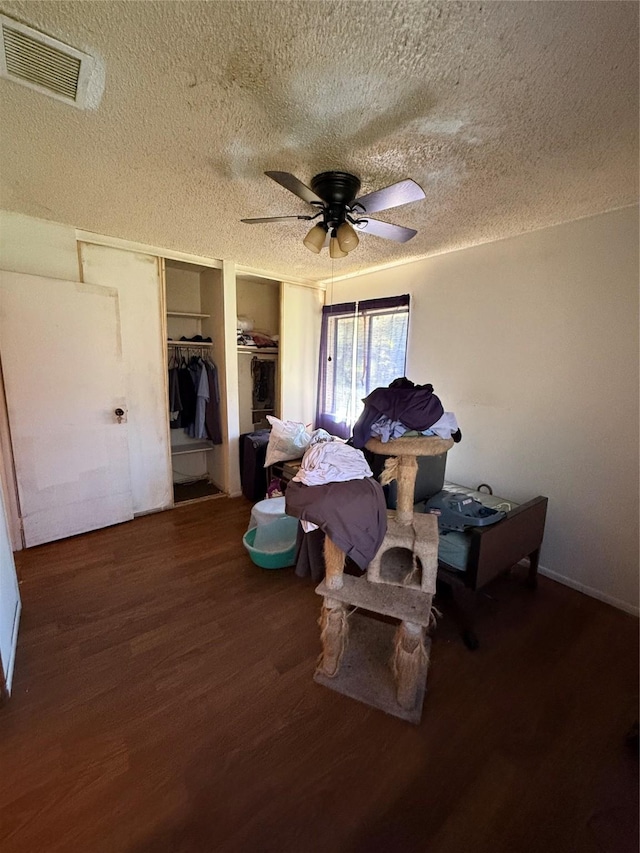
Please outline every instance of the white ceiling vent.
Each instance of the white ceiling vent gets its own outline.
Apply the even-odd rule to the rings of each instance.
[[[94,66],[94,58],[47,35],[0,15],[1,36],[0,45],[0,75],[37,91],[81,108],[85,108],[88,88]]]

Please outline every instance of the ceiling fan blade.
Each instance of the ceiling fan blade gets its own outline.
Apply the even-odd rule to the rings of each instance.
[[[402,243],[406,242],[417,234],[416,230],[370,218],[367,218],[364,225],[355,224],[356,229],[365,233]]]
[[[241,222],[250,224],[270,222],[280,222],[293,219],[298,220],[312,220],[314,217],[310,215],[291,215],[289,216],[261,217],[255,218],[250,218],[240,219]]]
[[[364,207],[367,214],[392,208],[425,198],[425,193],[415,181],[407,179],[373,192],[356,199],[353,204],[359,204]]]
[[[284,187],[308,203],[319,203],[324,206],[323,200],[310,188],[301,182],[300,180],[290,173],[278,171],[266,171],[265,174]]]

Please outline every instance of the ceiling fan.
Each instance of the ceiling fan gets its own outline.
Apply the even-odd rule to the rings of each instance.
[[[359,197],[360,181],[356,176],[342,171],[327,171],[312,177],[310,188],[290,173],[279,171],[266,171],[266,175],[316,209],[315,214],[251,218],[240,220],[250,224],[291,220],[314,220],[321,217],[321,221],[312,227],[303,240],[304,245],[311,251],[317,254],[328,243],[331,258],[344,257],[358,245],[359,239],[355,230],[403,243],[415,236],[416,230],[374,219],[369,214],[402,205],[425,198],[425,193],[415,181],[407,179]]]

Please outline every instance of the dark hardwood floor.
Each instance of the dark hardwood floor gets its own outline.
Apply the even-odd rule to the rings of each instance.
[[[490,586],[480,603],[477,625],[482,647],[470,653],[460,641],[447,601],[433,643],[431,668],[422,722],[418,728],[346,698],[311,681],[319,645],[317,621],[320,603],[312,582],[295,578],[293,570],[265,571],[253,566],[241,544],[251,505],[245,499],[219,499],[191,505],[18,554],[23,610],[12,699],[0,710],[0,850],[4,853],[245,853],[534,853],[624,853],[637,850],[637,760],[624,739],[637,714],[637,619],[544,578],[535,594],[525,588],[516,572]]]

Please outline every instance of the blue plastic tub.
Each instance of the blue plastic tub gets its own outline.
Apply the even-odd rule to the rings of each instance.
[[[280,569],[294,565],[295,559],[298,518],[284,516],[270,523],[251,528],[243,535],[243,544],[252,560],[257,566],[267,569]]]

